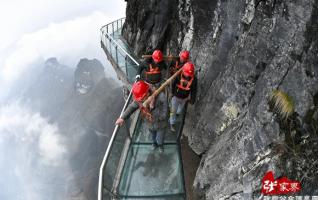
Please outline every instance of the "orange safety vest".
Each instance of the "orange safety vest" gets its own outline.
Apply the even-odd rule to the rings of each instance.
[[[160,68],[156,66],[157,67],[153,67],[152,64],[149,64],[149,70],[147,71],[146,69],[146,74],[149,75],[160,74],[161,72]]]
[[[181,78],[179,84],[177,84],[178,89],[189,91],[191,88],[190,88],[192,83],[194,79],[194,75],[189,81],[185,79],[182,75],[181,73]]]
[[[145,71],[145,75],[146,81],[152,84],[154,84],[160,82],[161,78],[161,70],[159,67],[155,66],[154,68],[152,64],[150,64],[148,70]]]

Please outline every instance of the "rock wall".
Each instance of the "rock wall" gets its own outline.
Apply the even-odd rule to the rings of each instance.
[[[260,193],[261,179],[267,170],[273,170],[276,176],[287,176],[292,179],[301,180],[303,185],[302,194],[318,194],[318,187],[314,185],[317,178],[317,139],[318,55],[318,34],[318,0],[245,0],[204,0],[200,1],[188,0],[157,0],[145,1],[129,0],[127,4],[127,19],[122,33],[138,55],[159,48],[168,53],[177,53],[182,49],[191,50],[191,59],[195,63],[199,84],[197,100],[195,106],[189,106],[184,133],[188,138],[190,145],[195,152],[203,156],[195,178],[194,185],[202,195],[202,199],[247,198]],[[294,113],[285,121],[269,102],[274,88],[284,92],[294,101]]]

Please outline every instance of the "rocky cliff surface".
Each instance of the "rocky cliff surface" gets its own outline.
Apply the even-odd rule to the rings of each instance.
[[[261,180],[266,171],[273,170],[276,177],[284,176],[301,181],[303,187],[302,194],[318,194],[317,179],[317,149],[318,63],[318,0],[293,0],[288,1],[274,0],[204,0],[200,1],[188,0],[131,0],[127,2],[126,22],[122,33],[137,55],[159,48],[166,53],[176,54],[182,49],[191,50],[191,59],[195,63],[199,84],[197,101],[193,107],[189,106],[184,133],[188,138],[190,146],[198,154],[202,155],[201,163],[197,171],[194,186],[204,199],[220,199],[224,198],[235,199],[249,198],[253,195],[260,196]],[[287,119],[283,119],[278,110],[271,105],[270,99],[274,89],[284,92],[286,99],[291,99],[293,112]]]

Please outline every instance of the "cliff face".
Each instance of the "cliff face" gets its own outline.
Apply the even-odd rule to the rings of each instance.
[[[123,35],[138,55],[156,48],[162,49],[167,53],[177,54],[181,49],[191,50],[191,59],[195,63],[199,84],[197,100],[195,106],[189,106],[184,133],[188,137],[190,146],[198,154],[202,154],[202,159],[193,185],[202,193],[202,199],[232,198],[260,194],[261,180],[267,170],[273,170],[276,176],[287,176],[291,179],[301,180],[304,194],[318,194],[318,189],[315,185],[317,162],[317,152],[318,66],[318,35],[318,0],[283,1],[279,0],[248,0],[244,1],[230,0],[204,0],[200,1],[188,0],[160,0],[144,1],[130,0],[127,4],[127,20],[124,26]],[[294,101],[294,112],[288,120],[283,120],[272,107],[269,100],[274,88],[284,92]]]

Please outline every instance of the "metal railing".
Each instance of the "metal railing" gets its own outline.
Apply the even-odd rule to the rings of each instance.
[[[134,122],[131,123],[132,127],[131,131],[127,130],[127,122],[122,126],[116,125],[111,138],[108,145],[106,152],[103,158],[101,166],[99,170],[98,196],[98,200],[125,199],[134,199],[143,198],[154,199],[163,198],[180,200],[181,199],[185,200],[185,192],[178,193],[172,194],[160,194],[148,196],[134,196],[123,193],[119,190],[121,178],[123,164],[121,161],[127,162],[126,161],[127,152],[124,150],[131,149],[132,146],[147,145],[144,141],[140,141],[136,138],[139,136],[141,125],[142,120],[137,115]],[[132,92],[130,91],[129,95],[121,112],[120,118],[131,101],[132,99]],[[181,132],[178,132],[176,140],[178,146],[177,150],[179,155],[181,155],[181,146],[179,142]],[[168,142],[164,145],[173,145],[175,142]],[[181,170],[182,178],[184,175],[183,168],[181,166]],[[178,162],[182,163],[182,159]],[[184,178],[182,181],[184,186]],[[127,145],[127,140],[130,141]],[[130,136],[130,132],[132,133]]]
[[[130,137],[135,135],[136,126],[140,122],[135,121],[132,127],[132,136],[130,132],[127,127],[128,123],[120,128],[117,124],[115,127],[105,153],[99,170],[98,189],[98,200],[128,198],[132,197],[124,194],[119,194],[117,186],[121,173],[119,169],[122,161],[121,159],[122,155],[125,155],[127,141]],[[121,39],[121,32],[125,19],[126,18],[121,18],[102,27],[101,29],[101,39],[102,47],[109,58],[110,55],[111,62],[121,69],[121,70],[128,79],[131,84],[136,81],[136,76],[138,72],[139,64],[129,53],[128,47]],[[132,92],[130,91],[129,95],[121,112],[120,118],[130,102],[132,98]],[[180,149],[179,138],[177,138],[179,151],[179,155],[181,155]],[[132,143],[130,141],[127,146],[131,147]],[[156,196],[151,196],[152,198],[156,198]],[[133,197],[137,199],[142,197]],[[157,197],[165,197],[161,195]],[[179,195],[183,196],[183,193]],[[181,168],[182,173],[183,175],[183,171]]]
[[[125,18],[121,18],[104,26],[100,29],[101,33],[101,39],[102,47],[106,49],[103,49],[108,52],[116,63],[118,67],[120,67],[126,75],[126,76],[130,78],[131,83],[135,81],[138,67],[139,67],[139,63],[116,41],[116,37],[120,36],[119,32],[122,28],[125,20]],[[104,183],[105,176],[104,171],[105,171],[105,167],[110,159],[110,155],[114,148],[114,144],[117,138],[117,137],[121,135],[120,130],[124,129],[116,125],[113,132],[105,153],[101,164],[99,172],[98,193],[98,200],[103,200],[103,190],[109,190],[107,191],[112,197],[116,196],[110,188],[108,189],[103,187]],[[132,93],[131,90],[127,99],[121,112],[120,118],[127,107],[132,98]],[[135,73],[129,73],[131,69],[135,69]],[[123,130],[127,133],[127,128]]]
[[[127,46],[128,45],[123,42],[124,41],[117,39],[121,37],[121,32],[123,25],[125,21],[125,18],[121,18],[104,26],[100,29],[101,35],[101,40],[102,48],[111,56],[113,60],[116,64],[126,76],[127,77],[129,82],[132,83],[134,82],[134,79],[138,72],[139,66],[140,65],[134,57],[130,55],[127,51]]]
[[[103,158],[102,163],[100,167],[99,173],[98,192],[98,200],[103,200],[103,190],[104,180],[104,170],[107,163],[109,159],[111,151],[112,151],[115,139],[119,132],[120,127],[118,126],[120,125],[116,125],[110,140]],[[130,101],[132,97],[132,91],[130,91],[130,93],[127,99],[121,112],[120,117],[122,116]],[[109,195],[116,196],[110,189],[109,191],[107,191],[111,194]]]

